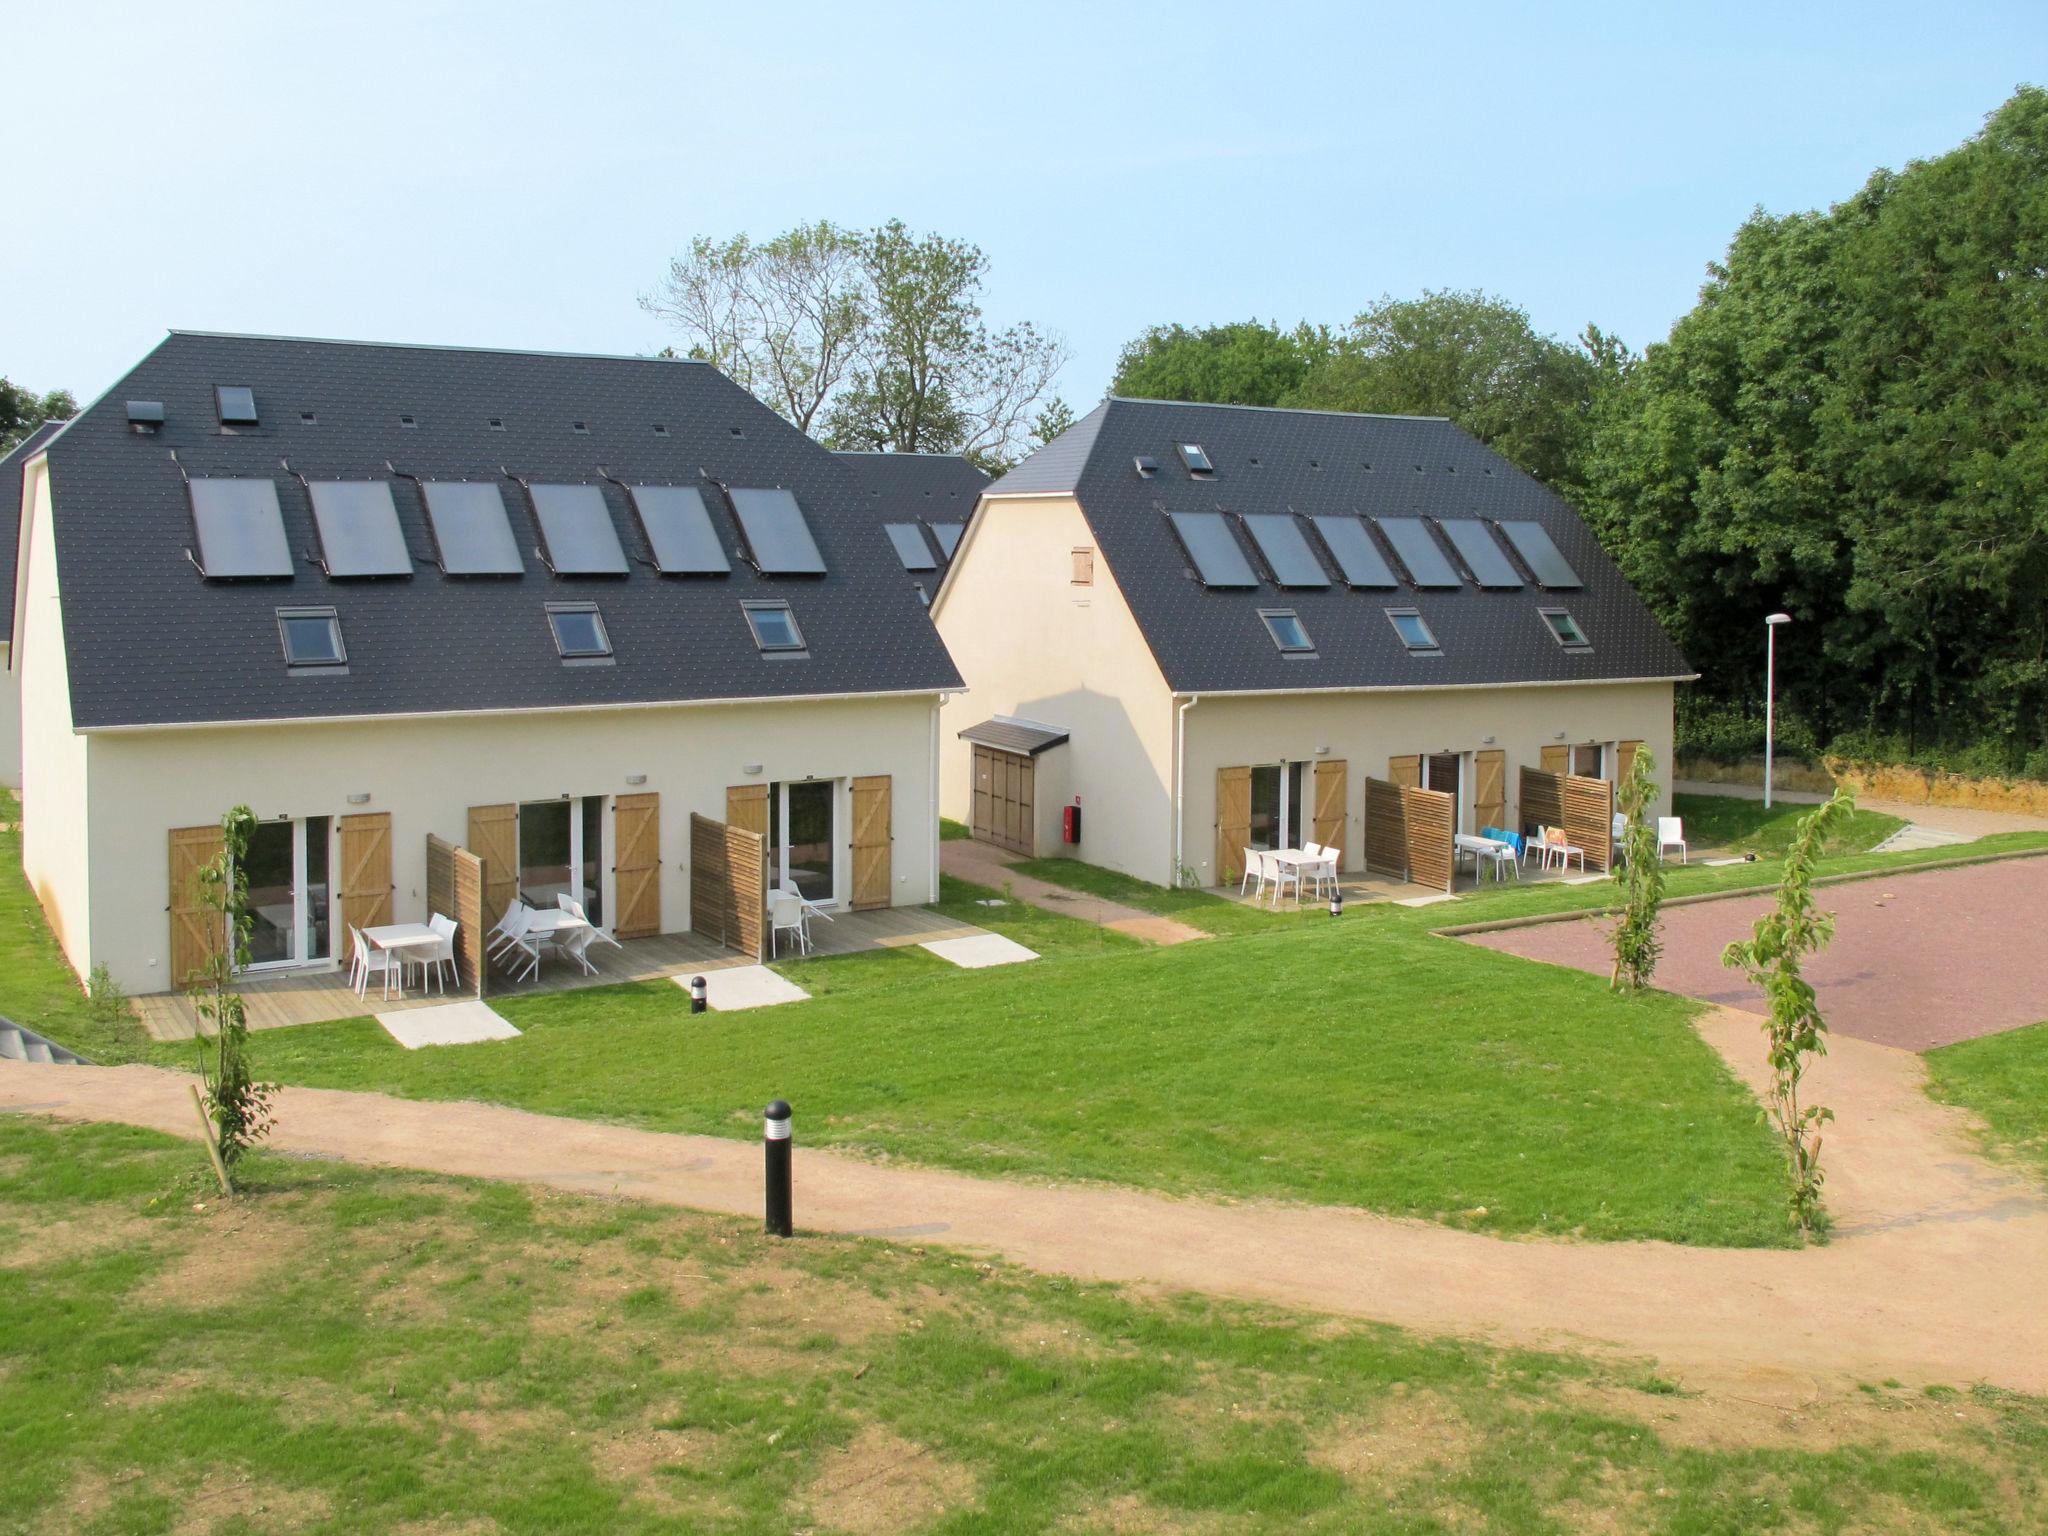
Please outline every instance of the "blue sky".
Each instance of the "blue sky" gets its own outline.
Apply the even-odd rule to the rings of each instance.
[[[861,226],[893,216],[979,243],[993,260],[988,314],[1061,330],[1074,350],[1061,389],[1079,407],[1101,395],[1120,344],[1154,321],[1344,319],[1376,295],[1476,285],[1523,303],[1540,328],[1570,336],[1591,319],[1638,345],[1664,336],[1748,210],[1814,207],[1851,193],[1872,170],[1953,147],[2022,81],[2048,78],[2048,5],[1668,6],[1407,5],[919,6],[482,5],[68,4],[0,12],[14,190],[0,224],[0,371],[23,385],[97,395],[171,327],[611,352],[651,352],[667,338],[634,301],[692,234],[769,233],[818,217]]]

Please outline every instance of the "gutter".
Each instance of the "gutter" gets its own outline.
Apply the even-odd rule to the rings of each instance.
[[[932,839],[930,855],[930,901],[936,902],[940,899],[941,881],[941,832],[939,824],[940,808],[940,718],[944,705],[953,694],[941,693],[934,697],[930,710],[929,816],[928,823]]]
[[[1221,698],[1397,693],[1549,688],[1569,688],[1667,683],[1687,683],[1699,680],[1700,673],[1675,675],[1515,681],[1511,680],[1455,684],[1345,685],[1304,688],[1263,688],[1203,691],[1209,696]]]
[[[1176,776],[1174,802],[1174,866],[1172,883],[1178,887],[1184,866],[1184,817],[1186,718],[1187,712],[1199,704],[1202,695],[1194,694],[1189,696],[1176,710],[1177,741],[1176,746]]]

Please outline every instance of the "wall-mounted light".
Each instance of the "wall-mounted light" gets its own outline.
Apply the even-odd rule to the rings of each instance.
[[[743,774],[750,776],[757,776],[763,772],[763,765],[758,763],[743,766]]]
[[[1319,745],[1314,748],[1315,755],[1319,757],[1328,755],[1330,748],[1326,745]]]
[[[1489,746],[1496,744],[1496,736],[1492,735],[1487,735],[1482,738],[1482,744]]]
[[[359,805],[368,803],[371,797],[366,791],[347,794],[347,803],[354,805]]]
[[[627,775],[625,781],[630,786],[638,786],[643,785],[648,781],[645,773]]]
[[[1559,730],[1554,735],[1554,740],[1562,742],[1566,740],[1567,734],[1564,730]]]

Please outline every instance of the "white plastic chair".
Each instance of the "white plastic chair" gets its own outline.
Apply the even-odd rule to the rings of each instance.
[[[1312,880],[1316,897],[1320,899],[1324,893],[1324,884],[1336,885],[1338,877],[1339,850],[1334,847],[1323,845],[1311,841],[1305,844],[1305,850],[1315,861],[1303,866],[1303,874]]]
[[[512,971],[514,980],[525,981],[537,975],[541,958],[542,940],[530,933],[533,917],[532,909],[516,901],[508,910],[507,919],[513,926],[506,936],[507,944],[501,948],[497,958],[507,963]]]
[[[1273,904],[1277,908],[1289,884],[1293,885],[1297,903],[1301,896],[1301,870],[1299,865],[1290,865],[1268,853],[1261,855],[1267,875],[1274,888]]]
[[[801,953],[808,953],[810,948],[802,898],[787,890],[778,890],[772,894],[770,902],[771,930],[771,956],[779,953],[779,936],[786,932],[795,933]]]
[[[1682,817],[1658,817],[1658,857],[1661,862],[1667,847],[1676,846],[1681,850],[1681,863],[1689,863],[1689,849],[1683,833]]]
[[[509,901],[505,912],[494,929],[488,942],[488,954],[494,959],[506,954],[526,926],[522,916],[530,910],[522,900],[516,896]]]
[[[1252,894],[1255,901],[1262,895],[1266,876],[1264,860],[1257,850],[1247,846],[1243,848],[1243,872],[1240,884],[1240,896],[1245,895],[1247,887],[1256,879],[1258,883]]]
[[[391,953],[372,946],[360,929],[350,926],[349,931],[354,955],[351,970],[351,986],[358,996],[366,999],[369,980],[374,973],[384,979],[384,996],[388,998],[391,971],[401,964]]]
[[[439,976],[441,992],[446,993],[450,976],[455,976],[455,956],[454,943],[460,925],[442,914],[433,913],[427,923],[439,937],[433,946],[414,946],[406,956],[407,962],[419,965],[423,990],[427,986],[429,974]]]

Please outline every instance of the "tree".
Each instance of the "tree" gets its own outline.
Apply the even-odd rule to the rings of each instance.
[[[979,308],[989,262],[978,246],[892,222],[862,234],[820,221],[756,245],[744,234],[721,242],[700,236],[641,304],[679,330],[689,354],[713,363],[797,425],[835,447],[969,455],[988,467],[1002,467],[1024,451],[1068,355],[1064,341],[1026,322],[994,331]]]
[[[60,389],[50,391],[39,397],[0,376],[0,456],[10,451],[45,420],[67,420],[77,413],[77,404],[70,392]]]
[[[1271,406],[1291,404],[1312,369],[1328,359],[1331,341],[1326,330],[1304,324],[1289,332],[1256,320],[1195,329],[1179,325],[1153,326],[1122,349],[1110,394],[1135,398]]]
[[[271,1131],[272,1121],[269,1106],[276,1085],[254,1082],[246,1056],[247,1025],[243,1000],[236,986],[236,974],[250,962],[249,940],[253,925],[248,900],[246,861],[256,818],[247,806],[235,806],[222,820],[223,850],[197,873],[202,905],[214,930],[225,939],[185,981],[196,1012],[213,1027],[211,1052],[203,1035],[200,1040],[200,1071],[205,1086],[202,1098],[226,1178],[231,1181],[240,1159]]]
[[[1636,746],[1628,776],[1619,787],[1619,807],[1625,818],[1622,859],[1612,870],[1613,878],[1622,886],[1625,897],[1614,927],[1615,963],[1610,982],[1612,990],[1635,990],[1648,986],[1662,952],[1658,926],[1665,881],[1658,836],[1652,816],[1659,790],[1654,778],[1655,762],[1647,746]]]
[[[1823,947],[1833,936],[1834,916],[1816,910],[1812,889],[1815,866],[1833,825],[1853,814],[1854,799],[1839,791],[1800,822],[1784,863],[1774,909],[1756,922],[1751,940],[1732,942],[1723,953],[1723,964],[1741,970],[1764,991],[1769,1012],[1764,1025],[1773,1080],[1764,1120],[1775,1127],[1787,1158],[1791,1210],[1803,1234],[1812,1234],[1821,1218],[1820,1201],[1824,1176],[1820,1165],[1821,1127],[1833,1118],[1831,1110],[1800,1101],[1800,1087],[1809,1058],[1826,1054],[1826,1027],[1814,990],[1802,975],[1802,959]]]

